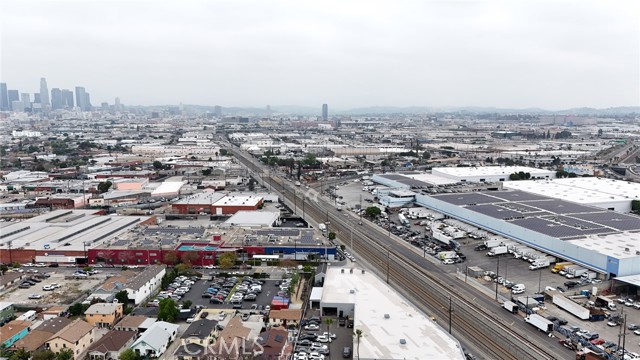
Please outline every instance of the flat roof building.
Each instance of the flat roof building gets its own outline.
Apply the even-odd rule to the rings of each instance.
[[[514,173],[524,172],[530,174],[531,178],[556,178],[555,171],[521,166],[483,166],[481,167],[448,167],[432,168],[432,174],[441,177],[452,179],[461,182],[488,182],[509,181],[509,176]]]
[[[407,359],[464,359],[465,357],[459,342],[433,321],[403,298],[375,275],[360,269],[333,267],[328,267],[320,306],[323,316],[333,315],[348,316],[354,319],[354,329],[362,330],[364,336],[360,339],[359,358],[363,360],[374,359],[402,360]],[[354,350],[356,345],[354,340]]]
[[[631,211],[631,202],[634,200],[640,200],[640,184],[636,183],[611,179],[595,177],[578,177],[574,178],[506,182],[503,186],[506,188],[523,191],[562,200],[593,206],[604,209],[627,213]]]

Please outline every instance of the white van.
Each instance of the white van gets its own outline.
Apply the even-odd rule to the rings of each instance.
[[[517,294],[524,293],[525,289],[526,289],[524,284],[517,284],[513,286],[511,290],[513,294]]]

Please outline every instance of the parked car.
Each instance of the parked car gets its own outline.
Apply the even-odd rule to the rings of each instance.
[[[309,324],[305,326],[304,329],[307,330],[315,331],[320,330],[320,329],[319,325],[313,324]]]
[[[41,299],[42,297],[42,295],[38,294],[30,294],[28,298],[29,299]]]

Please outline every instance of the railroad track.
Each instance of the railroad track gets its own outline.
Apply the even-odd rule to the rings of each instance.
[[[324,219],[331,213],[333,222],[329,223],[330,231],[336,233],[336,237],[345,240],[353,236],[353,244],[355,252],[373,266],[379,274],[387,277],[390,284],[395,285],[395,289],[416,302],[425,312],[435,314],[438,319],[448,319],[449,299],[455,304],[455,311],[452,316],[453,331],[468,342],[472,343],[492,358],[517,360],[524,359],[557,359],[561,358],[543,346],[539,346],[505,322],[497,315],[469,300],[468,297],[456,290],[453,284],[442,284],[446,279],[438,278],[434,272],[427,270],[422,266],[397,254],[392,247],[399,244],[390,242],[384,243],[359,226],[355,226],[352,218],[347,219],[334,215],[332,206],[320,199],[318,203],[308,202],[306,215],[316,220]],[[292,192],[287,190],[287,185],[282,178],[269,176],[267,180],[275,190],[281,189],[285,198],[293,204],[295,200]],[[261,173],[261,168],[241,155],[236,157],[256,173]]]

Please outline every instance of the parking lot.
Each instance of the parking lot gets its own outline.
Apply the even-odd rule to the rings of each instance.
[[[233,305],[227,302],[223,304],[218,304],[210,303],[210,298],[203,298],[201,294],[205,293],[210,286],[211,281],[199,280],[191,287],[191,290],[184,295],[180,301],[190,300],[194,306],[199,304],[205,308],[224,309],[232,309]],[[262,292],[259,293],[255,301],[242,301],[242,309],[249,310],[253,304],[264,307],[265,306],[270,305],[273,298],[279,290],[277,286],[275,285],[278,280],[266,279],[261,279],[265,282],[262,286]]]
[[[351,356],[345,358],[356,358],[356,351],[353,346],[353,339],[354,329],[339,325],[338,318],[326,316],[321,318],[320,330],[314,331],[307,331],[301,328],[301,334],[310,333],[321,334],[327,331],[336,335],[336,338],[329,343],[325,343],[329,350],[328,358],[338,359],[343,358],[343,349],[348,346],[351,350]],[[313,317],[319,317],[319,310],[309,310],[307,313],[307,319]],[[325,322],[328,317],[332,320],[332,324],[328,326]]]

